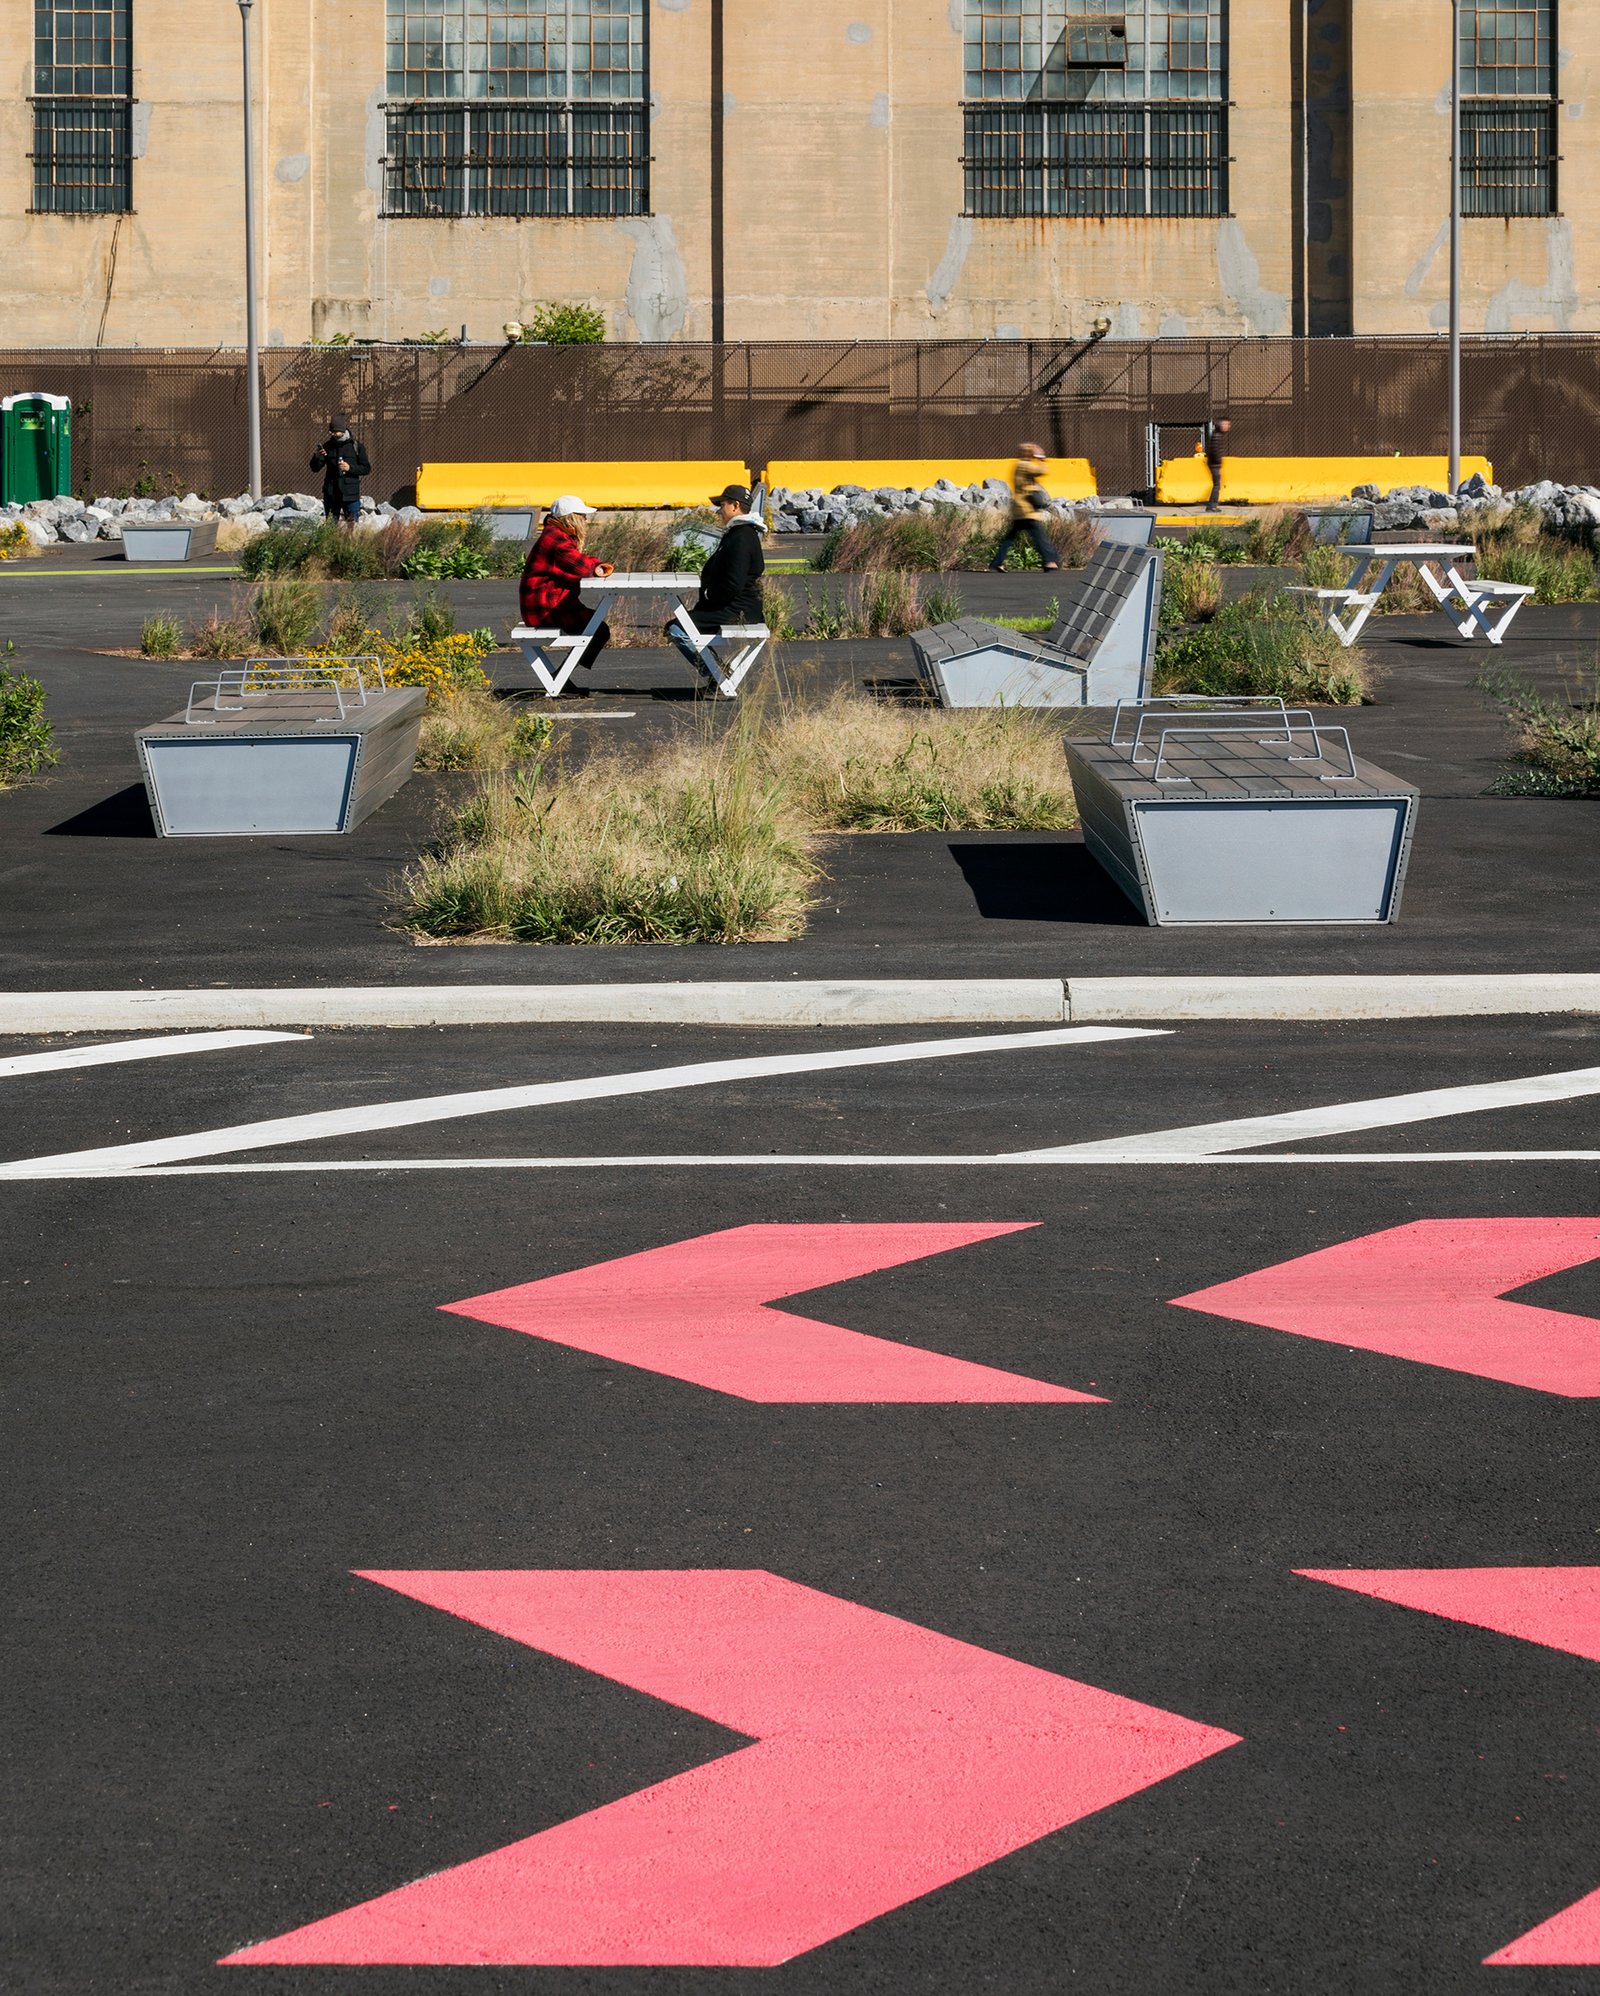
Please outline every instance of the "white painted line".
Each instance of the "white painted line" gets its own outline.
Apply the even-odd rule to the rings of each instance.
[[[1600,975],[1581,973],[1528,973],[1507,975],[1414,973],[1392,975],[1120,977],[1074,977],[1067,981],[1068,1016],[1074,1023],[1230,1020],[1302,1021],[1461,1016],[1505,1016],[1600,1012]]]
[[[1033,1024],[1066,1024],[1064,990],[1060,978],[913,980],[795,978],[740,982],[550,985],[528,984],[26,993],[0,994],[0,1034],[170,1028],[336,1026],[358,1028],[491,1024],[821,1026]]]
[[[907,1156],[761,1153],[672,1156],[513,1157],[421,1158],[228,1162],[121,1168],[64,1169],[28,1173],[29,1179],[167,1179],[217,1175],[440,1172],[455,1171],[537,1171],[779,1167],[784,1168],[1034,1168],[1034,1161],[1001,1154]],[[1078,1167],[1307,1165],[1314,1166],[1559,1162],[1600,1163],[1600,1150],[1540,1150],[1536,1151],[1493,1151],[1251,1154],[1129,1153],[1109,1158],[1055,1157],[1037,1163]]]
[[[30,1178],[186,1162],[196,1159],[534,1107],[606,1099],[784,1075],[815,1073],[969,1055],[1074,1046],[1155,1035],[1148,1029],[1109,1027],[1062,1027],[1046,1031],[915,1042],[815,1053],[734,1059],[569,1080],[503,1087],[304,1114],[189,1134],[0,1164],[0,1179]]]
[[[305,1039],[305,1034],[262,1030],[231,1030],[153,1037],[0,1059],[0,1078],[145,1060],[261,1044]]]
[[[1298,1139],[1313,1139],[1457,1115],[1600,1094],[1600,1066],[1492,1083],[1474,1084],[1173,1129],[1010,1154],[1013,1162],[1104,1161],[1127,1155],[1209,1156]]]

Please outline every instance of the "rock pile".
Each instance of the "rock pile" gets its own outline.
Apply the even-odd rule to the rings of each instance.
[[[942,505],[982,509],[1010,507],[1011,489],[1003,480],[992,478],[963,487],[943,477],[924,489],[885,487],[871,489],[855,484],[841,484],[826,493],[816,488],[798,490],[776,487],[769,496],[769,514],[776,533],[828,533],[855,519],[886,518],[902,514],[929,514]],[[1097,511],[1132,508],[1130,499],[1104,499],[1082,502],[1082,509]],[[1053,499],[1048,503],[1055,513],[1068,516],[1081,508],[1073,502]]]
[[[67,497],[0,506],[0,527],[20,521],[39,546],[121,539],[124,525],[233,520],[252,536],[274,527],[305,524],[323,518],[322,498],[304,494],[278,494],[254,501],[248,494],[211,503],[192,493],[180,498],[100,498],[90,503]],[[398,508],[363,497],[358,528],[378,532],[393,519],[420,520],[424,515],[415,507]]]
[[[1584,485],[1562,485],[1546,479],[1521,488],[1504,490],[1475,473],[1459,486],[1454,496],[1440,489],[1421,486],[1397,487],[1385,493],[1373,484],[1354,487],[1351,498],[1373,504],[1374,532],[1423,529],[1441,531],[1461,526],[1463,519],[1517,505],[1527,505],[1539,513],[1548,529],[1559,532],[1588,531],[1600,527],[1600,488]]]

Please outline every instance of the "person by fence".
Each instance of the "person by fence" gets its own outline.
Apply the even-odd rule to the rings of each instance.
[[[1210,493],[1206,510],[1213,512],[1219,510],[1225,451],[1225,440],[1231,429],[1231,422],[1227,417],[1206,422],[1204,436],[1204,454],[1211,481]]]
[[[1035,443],[1024,443],[1012,474],[1012,503],[1010,517],[990,566],[996,572],[1003,569],[1013,545],[1025,535],[1031,542],[1044,570],[1056,570],[1059,566],[1059,556],[1045,529],[1045,492],[1042,480],[1046,458],[1042,447]]]
[[[330,417],[327,437],[315,450],[310,460],[310,470],[323,473],[323,497],[325,514],[329,519],[354,521],[360,517],[360,480],[371,473],[371,464],[365,448],[351,433],[347,415],[341,410]]]

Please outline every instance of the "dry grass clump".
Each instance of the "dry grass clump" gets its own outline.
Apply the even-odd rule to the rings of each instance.
[[[574,765],[553,757],[487,776],[453,815],[438,845],[407,873],[401,887],[408,926],[427,938],[579,943],[773,941],[798,936],[821,874],[819,835],[832,831],[1067,828],[1077,821],[1058,736],[1040,714],[1013,710],[949,713],[899,708],[840,693],[819,707],[768,712],[752,701],[724,733],[687,732],[654,744],[600,747]],[[482,721],[476,711],[453,724],[457,741]]]
[[[704,564],[704,551],[679,547],[681,536],[689,529],[711,530],[716,519],[709,507],[676,514],[622,513],[597,516],[584,539],[585,552],[610,563],[625,573],[686,572]]]
[[[953,505],[934,505],[929,512],[850,520],[829,534],[815,564],[821,570],[865,574],[888,570],[933,573],[981,569],[991,564],[1009,516],[1004,507],[972,508]],[[1047,517],[1043,524],[1063,568],[1084,567],[1097,544],[1093,522],[1076,514]],[[1030,542],[1021,541],[1008,552],[1007,570],[1037,569],[1041,564]]]
[[[1490,667],[1480,675],[1479,687],[1506,707],[1514,736],[1513,764],[1490,786],[1496,795],[1525,797],[1600,798],[1600,669],[1591,689],[1570,689],[1566,700],[1550,700],[1520,676]]]
[[[762,738],[763,763],[816,829],[853,831],[1069,829],[1078,821],[1059,733],[1038,710],[996,708],[946,711],[897,707],[840,691],[821,706],[786,711]]]
[[[424,856],[404,878],[407,920],[416,933],[436,938],[480,937],[538,943],[719,943],[790,939],[801,932],[817,870],[808,829],[793,805],[759,768],[750,731],[737,725],[718,742],[685,737],[653,748],[600,748],[576,767],[553,771],[548,763],[486,779],[456,815],[439,850]]]
[[[529,712],[522,703],[498,700],[485,691],[455,687],[430,705],[423,719],[416,762],[418,770],[440,772],[499,770],[523,761],[541,757],[548,749],[554,732],[550,716]]]

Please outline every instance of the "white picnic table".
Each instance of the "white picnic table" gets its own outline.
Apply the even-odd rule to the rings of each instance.
[[[1352,558],[1352,570],[1343,588],[1298,587],[1289,592],[1314,600],[1324,621],[1347,648],[1354,644],[1398,567],[1412,564],[1441,611],[1452,621],[1463,639],[1479,634],[1498,646],[1519,609],[1532,591],[1529,586],[1464,577],[1456,564],[1477,552],[1472,543],[1332,543],[1331,552]],[[1369,582],[1369,573],[1376,567],[1376,577]]]
[[[593,611],[581,632],[571,633],[518,625],[511,635],[548,697],[557,697],[587,653],[594,636],[617,596],[676,596],[678,600],[667,633],[678,649],[724,695],[732,698],[770,636],[766,625],[726,625],[719,631],[701,632],[693,622],[688,602],[698,594],[702,578],[695,572],[617,572],[583,579],[578,592]]]

